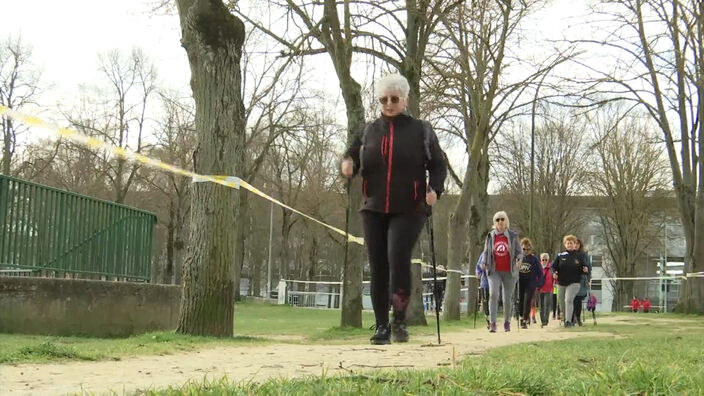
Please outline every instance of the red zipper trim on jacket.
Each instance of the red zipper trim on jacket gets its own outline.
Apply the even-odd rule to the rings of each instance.
[[[367,180],[363,180],[363,195],[366,199],[367,197]]]
[[[388,162],[387,179],[386,192],[385,213],[389,213],[390,205],[390,184],[392,175],[393,155],[394,131],[394,126],[392,121],[389,125],[389,129],[390,133],[388,144]]]
[[[418,181],[414,181],[414,201],[417,200],[418,196],[418,192],[417,189],[418,185]]]

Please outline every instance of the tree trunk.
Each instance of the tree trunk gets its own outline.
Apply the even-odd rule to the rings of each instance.
[[[343,267],[343,278],[340,327],[362,328],[362,294],[363,264],[366,257],[363,247],[355,243],[347,242],[348,256],[348,261]],[[347,136],[348,147],[357,135],[363,130],[365,123],[364,108],[361,93],[361,86],[347,74],[347,78],[340,77],[341,86],[347,112],[348,125]],[[362,195],[361,178],[357,177],[349,184],[350,188],[348,192],[349,233],[358,236],[362,235],[361,219],[359,212],[362,202]],[[338,70],[338,75],[342,74]]]
[[[241,95],[241,82],[240,61],[245,32],[243,23],[231,14],[220,0],[177,0],[182,34],[182,44],[187,53],[191,69],[191,86],[196,106],[195,118],[197,147],[193,155],[195,172],[202,174],[227,175],[241,174],[244,140],[244,110]],[[195,183],[192,187],[191,234],[185,266],[183,295],[177,331],[184,334],[226,337],[233,336],[234,302],[234,238],[233,225],[238,224],[235,214],[239,196],[238,191],[212,183]]]
[[[12,144],[12,119],[8,117],[4,117],[2,121],[3,131],[3,145],[2,168],[2,173],[6,175],[10,175],[11,167],[12,153],[13,155]]]
[[[454,210],[450,215],[448,223],[448,235],[447,268],[448,268],[446,286],[443,305],[443,316],[445,320],[460,320],[460,314],[461,282],[460,273],[455,271],[461,271],[461,265],[467,233],[466,225],[469,202],[468,193],[462,192],[456,205]],[[465,185],[469,185],[468,184],[465,177]]]
[[[410,270],[411,282],[410,299],[406,311],[406,323],[409,325],[421,325],[426,326],[427,324],[422,297],[423,290],[422,279],[422,265],[411,264]]]
[[[469,274],[473,273],[478,259],[484,247],[485,238],[488,230],[488,203],[489,197],[487,191],[489,172],[489,157],[485,154],[478,159],[478,168],[476,182],[471,185],[471,200],[469,222],[469,253],[468,257],[469,263]],[[472,313],[477,305],[477,293],[475,293],[479,285],[479,280],[475,278],[469,278],[468,286],[468,313]],[[484,153],[488,153],[488,140],[484,148]]]
[[[685,258],[685,272],[691,273],[704,272],[704,182],[700,182],[699,189],[697,193],[695,217],[695,228],[694,237],[691,241],[691,248],[687,245],[687,254]],[[704,314],[704,277],[688,277],[682,284],[682,288],[680,298],[678,304],[677,311],[692,314]],[[704,175],[699,175],[700,179],[704,181]],[[687,244],[690,245],[689,239]]]
[[[292,225],[292,219],[291,221],[292,212],[290,212],[286,209],[282,207],[281,244],[281,248],[279,254],[280,261],[279,274],[279,279],[288,279],[291,277],[290,272],[291,263],[290,240],[290,236]],[[288,287],[296,287],[295,283]]]
[[[167,226],[166,258],[166,261],[164,277],[164,283],[171,284],[174,278],[174,249],[176,228],[175,209],[173,200],[170,200],[169,205],[169,218]]]

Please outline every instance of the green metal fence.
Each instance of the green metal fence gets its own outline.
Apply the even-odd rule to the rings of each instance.
[[[0,269],[25,269],[63,273],[89,274],[99,276],[149,280],[151,274],[153,228],[157,217],[152,213],[6,176],[0,174]]]

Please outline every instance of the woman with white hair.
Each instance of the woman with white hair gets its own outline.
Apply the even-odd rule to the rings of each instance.
[[[510,223],[506,212],[500,211],[493,215],[493,229],[487,236],[484,249],[484,269],[486,270],[489,283],[489,294],[490,332],[496,332],[496,325],[499,289],[502,289],[504,321],[504,328],[506,332],[510,331],[510,322],[514,299],[514,291],[519,275],[519,270],[522,259],[522,250],[517,234],[509,229]]]
[[[372,344],[390,344],[392,336],[395,343],[409,341],[406,326],[406,310],[410,294],[410,270],[412,249],[428,216],[430,206],[434,205],[444,189],[444,182],[447,171],[444,157],[437,138],[428,123],[412,117],[405,111],[410,88],[406,79],[398,74],[384,76],[377,84],[377,94],[381,107],[381,117],[367,124],[346,152],[341,164],[341,174],[349,179],[358,173],[362,176],[363,206],[361,210],[365,239],[371,271],[371,296],[376,322],[376,330],[370,340]],[[393,305],[393,323],[389,326],[389,289],[390,285]],[[426,183],[426,170],[430,180]]]

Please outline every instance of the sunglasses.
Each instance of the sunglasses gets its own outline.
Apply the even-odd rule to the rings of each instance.
[[[506,219],[504,218],[498,218],[494,220],[496,221],[494,222],[498,222],[503,221]]]
[[[397,96],[393,96],[387,97],[388,96],[384,96],[379,98],[379,102],[384,105],[386,105],[389,101],[390,100],[392,104],[398,104],[400,100],[401,99]]]
[[[549,262],[549,259],[541,259],[541,262]]]

